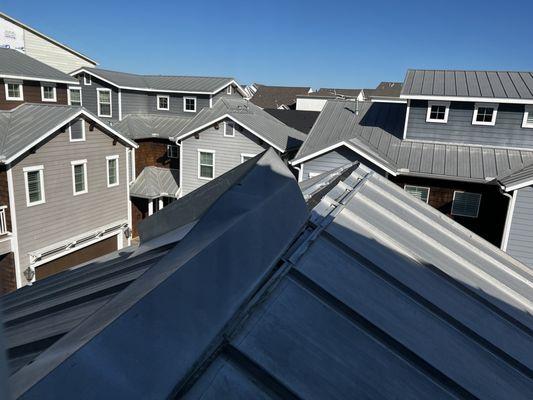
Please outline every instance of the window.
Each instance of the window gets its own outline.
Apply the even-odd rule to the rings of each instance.
[[[85,121],[81,118],[79,118],[79,119],[73,122],[69,125],[69,129],[70,141],[72,142],[81,141],[85,141]]]
[[[128,149],[127,152],[128,159],[129,173],[129,183],[132,183],[135,179],[135,174],[134,155],[134,150],[132,149]]]
[[[525,105],[524,115],[523,120],[522,127],[525,128],[533,128],[533,106],[531,105]]]
[[[56,87],[53,85],[47,83],[43,83],[42,85],[41,83],[41,98],[43,102],[55,102],[57,101],[56,96]]]
[[[199,166],[198,177],[201,179],[214,179],[215,152],[208,150],[198,150],[198,162]]]
[[[106,89],[98,88],[97,91],[98,113],[98,117],[112,117],[111,93],[111,89]]]
[[[429,102],[427,112],[426,118],[426,122],[447,123],[449,111],[450,103],[448,102]]]
[[[422,187],[409,185],[405,185],[404,190],[413,196],[426,203],[428,203],[430,189],[427,187]]]
[[[460,191],[455,191],[453,199],[451,214],[457,216],[470,217],[477,218],[479,211],[480,206],[481,194],[477,193],[466,192]]]
[[[27,206],[32,206],[40,204],[45,203],[44,184],[44,166],[40,165],[40,166],[25,167],[23,170],[25,179],[26,193]]]
[[[169,96],[157,95],[157,110],[169,110]]]
[[[492,104],[480,103],[475,105],[473,118],[472,124],[477,125],[495,125],[496,118],[498,105]]]
[[[73,188],[73,195],[78,195],[82,194],[87,193],[87,165],[87,160],[79,160],[75,161],[71,161],[72,170]]]
[[[235,135],[235,123],[232,121],[228,121],[224,123],[224,127],[223,136],[228,137],[234,137]]]
[[[196,112],[196,97],[184,97],[183,100],[183,108],[185,112]]]
[[[84,85],[91,85],[92,81],[92,79],[91,75],[90,75],[86,73],[84,75]]]
[[[226,94],[231,95],[232,93],[232,87],[230,84],[226,89]]]
[[[167,157],[177,159],[179,156],[178,146],[172,145],[167,145]]]
[[[68,92],[68,103],[73,106],[82,106],[82,95],[81,88],[79,87],[69,87]]]
[[[5,88],[6,100],[13,100],[22,101],[23,99],[23,87],[21,82],[12,82],[6,81],[5,84]]]
[[[119,176],[118,161],[119,157],[118,155],[114,155],[112,156],[108,156],[106,157],[107,163],[107,186],[110,187],[117,186],[119,183]]]
[[[253,154],[241,154],[241,163],[243,163],[251,159],[256,156]]]

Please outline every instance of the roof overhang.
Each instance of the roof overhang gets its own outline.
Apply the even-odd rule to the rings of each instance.
[[[441,101],[471,102],[497,103],[516,104],[533,104],[533,99],[522,99],[500,98],[478,97],[451,96],[443,96],[421,95],[411,95],[401,94],[400,97],[402,99],[417,100],[424,100],[428,101],[432,100]]]
[[[504,185],[499,182],[498,183],[505,192],[511,192],[529,186],[533,185],[533,177],[532,179],[526,180],[519,183],[513,184],[508,186]]]
[[[78,84],[78,81],[74,79],[70,80],[55,79],[38,77],[34,76],[15,75],[5,74],[0,74],[0,78],[6,79],[23,80],[33,81],[46,82],[56,83],[73,84]]]

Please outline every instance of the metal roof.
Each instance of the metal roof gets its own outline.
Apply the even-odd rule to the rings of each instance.
[[[533,182],[533,163],[530,163],[522,167],[512,170],[497,177],[496,179],[501,186],[507,191],[510,191],[531,185]]]
[[[227,185],[223,180],[209,182],[212,191],[222,183],[225,189],[212,198],[192,229],[178,241],[161,249],[142,241],[139,249],[48,278],[3,298],[9,339],[22,344],[9,352],[13,375],[9,379],[16,397],[25,398],[158,398],[431,398],[528,399],[533,389],[533,271],[363,165],[354,164],[341,171],[341,180],[326,176],[307,191],[323,194],[309,215],[296,181],[271,149],[265,154],[239,166]],[[181,206],[187,195],[166,208],[172,214]],[[128,267],[134,283],[125,283]],[[23,360],[24,350],[37,352]],[[156,212],[154,221],[144,220],[151,225],[159,225]]]
[[[78,81],[72,77],[52,67],[22,53],[22,52],[12,49],[4,48],[0,48],[0,78],[6,78],[30,80],[53,82],[72,84],[78,84]]]
[[[343,145],[371,160],[379,166],[394,174],[420,176],[485,183],[509,171],[533,162],[533,152],[491,147],[432,143],[402,139],[406,108],[406,104],[387,103],[359,102],[359,112],[357,116],[354,110],[355,105],[353,101],[331,100],[328,101],[304,143],[301,147],[293,162],[297,164],[306,158],[315,154],[320,155],[332,146]]]
[[[175,169],[163,168],[152,166],[145,167],[130,186],[130,195],[134,197],[138,197],[150,199],[158,198],[163,196],[168,197],[176,197],[179,190],[179,170]]]
[[[121,121],[113,123],[113,128],[121,133],[125,136],[135,140],[153,138],[160,138],[169,139],[175,136],[191,121],[192,117],[187,117],[172,115],[144,114],[128,114]]]
[[[181,139],[203,129],[227,116],[280,151],[285,151],[299,146],[306,138],[305,134],[288,126],[256,105],[245,99],[221,98],[214,104],[212,108],[204,108],[193,118],[189,124],[184,127],[177,139]]]
[[[495,71],[475,71],[453,70],[424,70],[408,69],[401,93],[401,97],[423,96],[487,98],[533,100],[533,72]]]

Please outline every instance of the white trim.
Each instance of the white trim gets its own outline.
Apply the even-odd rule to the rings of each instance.
[[[43,82],[41,82],[41,101],[46,102],[57,102],[57,89],[55,85],[53,84],[43,84]],[[53,91],[53,98],[49,99],[45,98],[44,93],[44,88],[46,87],[52,87]]]
[[[515,191],[516,190],[529,186],[533,185],[533,177],[532,179],[510,186],[505,186],[504,189],[507,192]]]
[[[298,171],[298,182],[302,182],[303,180],[303,175],[304,163],[300,163],[302,164],[299,166],[294,166]]]
[[[407,100],[407,105],[405,119],[403,133],[403,139],[405,139],[406,138],[408,125],[410,110],[410,100]]]
[[[242,153],[240,154],[241,158],[241,165],[244,161],[245,163],[244,157],[247,157],[252,158],[256,156],[258,154]]]
[[[178,146],[175,144],[168,144],[167,147],[167,154],[166,152],[167,158],[172,159],[178,159],[179,155],[178,157],[177,151],[175,157],[170,154],[169,149],[174,148],[178,149]]]
[[[445,124],[448,122],[448,118],[450,107],[450,102],[436,101],[428,101],[427,111],[426,116],[426,122],[429,123],[438,123]],[[437,119],[432,119],[431,116],[431,110],[433,106],[444,106],[445,108],[444,118],[443,120]]]
[[[472,125],[494,126],[497,118],[498,104],[488,103],[477,103],[474,105],[474,109],[472,121]],[[480,107],[483,108],[493,108],[492,120],[489,122],[484,122],[476,121],[476,119],[478,115],[478,110]]]
[[[118,107],[119,121],[122,121],[122,99],[121,90],[119,87],[118,92]]]
[[[455,190],[453,196],[451,208],[450,213],[451,215],[456,216],[470,218],[478,218],[479,214],[480,207],[482,195],[481,193],[473,192],[469,192],[462,190]],[[479,196],[479,201],[476,212],[475,216],[470,215],[458,214],[454,214],[453,211],[453,205],[455,201],[455,198],[457,193],[465,193],[474,194]]]
[[[23,84],[22,82],[14,81],[6,81],[4,82],[5,88],[5,96],[6,100],[11,101],[23,101],[24,99],[23,88]],[[10,97],[9,95],[8,86],[9,84],[14,85],[18,85],[20,90],[20,96],[16,97]]]
[[[230,85],[232,84],[228,85],[226,89],[226,93],[227,95],[231,95],[233,94],[232,85]]]
[[[197,149],[197,155],[198,153],[197,162],[198,174],[197,172],[198,179],[205,180],[211,180],[215,178],[215,160],[216,154],[215,156],[216,150]],[[213,173],[211,178],[207,177],[202,177],[201,174],[201,168],[200,157],[201,153],[209,153],[213,155],[213,163],[212,165]],[[204,166],[209,166],[206,164],[204,164]]]
[[[419,95],[409,95],[401,94],[399,98],[416,100],[437,101],[467,102],[494,103],[519,104],[533,104],[533,99],[520,99],[498,98],[471,97],[457,96],[441,96]]]
[[[87,73],[84,73],[83,76],[83,84],[86,86],[91,86],[92,84],[92,78],[91,74]],[[90,79],[87,79],[88,78]]]
[[[191,96],[184,96],[183,99],[183,112],[188,112],[192,113],[196,112],[197,108],[197,97]],[[186,100],[194,100],[194,110],[187,110],[186,107]]]
[[[225,137],[235,137],[235,122],[233,121],[231,121],[232,125],[231,134],[228,134],[228,123],[229,122],[225,121],[222,123],[224,124],[223,135]]]
[[[47,201],[45,200],[44,179],[44,165],[37,165],[35,166],[24,167],[23,170],[25,183],[26,203],[27,207],[35,206],[36,205],[43,204]],[[28,179],[28,172],[34,172],[39,171],[40,188],[41,194],[41,200],[34,202],[30,202],[29,194]]]
[[[149,199],[151,200],[148,200],[148,216],[149,216],[153,215],[154,211],[153,210],[153,199]]]
[[[112,118],[112,90],[107,88],[97,88],[97,113],[98,117]],[[100,97],[100,93],[103,92],[109,92],[109,101],[110,111],[109,115],[103,115],[101,112]]]
[[[83,160],[79,160],[71,161],[72,182],[73,194],[75,196],[83,194],[88,193],[87,169],[87,161],[88,160],[84,159]],[[80,165],[84,166],[83,167],[84,179],[84,189],[80,191],[76,191],[75,171],[75,167]]]
[[[83,118],[80,118],[80,120],[82,128],[82,138],[80,139],[72,139],[72,123],[69,123],[69,141],[72,142],[81,142],[86,140],[85,121]],[[78,121],[73,121],[76,122]]]
[[[513,193],[511,198],[509,202],[507,214],[504,229],[502,240],[500,248],[504,251],[507,251],[508,241],[509,237],[513,218],[514,214],[514,210],[518,192],[516,189]]]
[[[412,194],[407,191],[408,186],[409,188],[422,189],[427,189],[427,198],[425,202],[427,204],[429,204],[429,200],[431,189],[430,191],[430,187],[414,185],[406,184],[405,183],[403,188],[407,193]],[[413,197],[415,197],[414,195]]]
[[[308,179],[310,179],[320,175],[322,173],[318,172],[315,172],[312,171],[308,172]]]
[[[12,170],[10,166],[8,166],[7,171],[8,192],[9,204],[9,210],[11,222],[11,230],[12,234],[11,241],[12,252],[14,253],[15,273],[16,285],[19,289],[22,285],[22,278],[20,268],[20,264],[18,244],[18,232],[16,212],[15,203],[14,190]]]
[[[131,181],[130,172],[130,168],[132,168],[134,164],[134,150],[126,147],[125,150],[126,158],[125,156],[126,172],[126,199],[127,209],[128,227],[130,231],[130,234],[126,241],[129,247],[131,244],[131,240],[133,235],[132,216],[132,206],[130,194],[130,185]],[[128,165],[131,157],[132,166]],[[124,235],[121,233],[122,237]],[[130,154],[130,157],[127,155]]]
[[[157,98],[156,102],[156,106],[157,110],[169,111],[170,109],[170,96],[168,95],[157,95],[156,98]],[[167,108],[161,108],[159,102],[161,98],[166,98],[167,100]]]
[[[67,91],[68,104],[71,105],[72,105],[71,96],[71,90],[78,90],[80,93],[80,105],[78,106],[83,106],[82,95],[82,88],[79,86],[68,86]]]
[[[59,83],[66,84],[77,84],[78,82],[74,80],[70,81],[58,79],[40,78],[33,76],[14,75],[4,74],[0,74],[0,78],[8,80],[32,81],[41,82]]]
[[[113,155],[109,156],[106,156],[106,171],[107,179],[106,183],[108,188],[118,186],[119,184],[119,170],[120,172],[119,165],[119,155]],[[116,178],[116,182],[111,184],[109,180],[110,179],[109,170],[109,161],[111,160],[116,160],[115,165]]]
[[[305,161],[312,159],[326,153],[339,147],[343,145],[347,147],[344,142],[339,142],[335,144],[322,149],[303,157],[299,159],[294,159],[288,162],[290,164],[294,166],[304,162]]]
[[[182,195],[183,177],[183,142],[178,142],[176,139],[176,144],[178,145],[180,150],[179,165],[179,196],[181,199]]]
[[[522,124],[522,128],[533,128],[533,124],[532,122],[528,123],[529,114],[532,113],[533,113],[533,106],[531,105],[525,105],[524,108],[524,114]]]
[[[209,108],[212,108],[213,104],[213,99],[212,95],[210,95],[209,100]]]

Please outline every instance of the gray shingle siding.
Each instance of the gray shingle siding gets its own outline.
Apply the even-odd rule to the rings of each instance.
[[[122,102],[122,112],[123,116],[130,114],[154,114],[177,115],[191,117],[197,114],[202,108],[209,107],[209,95],[194,95],[184,94],[166,93],[146,92],[126,90],[122,90],[121,96]],[[196,113],[184,112],[183,107],[183,97],[197,97]],[[157,110],[157,95],[162,95],[169,96],[170,109],[169,111],[161,110]]]
[[[104,82],[93,76],[92,79],[91,85],[84,85],[83,73],[77,76],[79,80],[79,85],[82,89],[82,103],[83,107],[95,114],[98,115],[97,98],[97,89],[100,88],[111,89],[112,93],[112,118],[104,117],[98,117],[105,121],[113,121],[119,119],[118,90],[117,88]]]
[[[506,251],[512,256],[522,262],[533,267],[533,187],[529,186],[518,190],[509,234],[508,243]]]
[[[524,105],[499,104],[495,126],[472,125],[474,102],[451,102],[447,124],[426,122],[428,101],[411,100],[410,105],[406,139],[412,139],[456,143],[525,148],[533,148],[533,129],[521,128],[524,114]]]
[[[215,177],[219,176],[240,164],[241,162],[241,154],[251,154],[255,155],[260,153],[270,147],[266,144],[259,144],[259,138],[243,129],[243,133],[235,129],[235,137],[223,137],[223,125],[221,122],[219,130],[210,127],[200,132],[198,140],[194,136],[189,136],[182,141],[182,180],[181,184],[182,190],[181,194],[184,195],[196,189],[210,180],[198,179],[198,149],[215,151]]]

